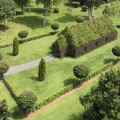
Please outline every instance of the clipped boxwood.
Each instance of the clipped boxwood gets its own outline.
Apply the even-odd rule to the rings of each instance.
[[[59,9],[58,8],[54,8],[54,13],[59,13]]]
[[[85,5],[82,6],[82,11],[85,12],[87,11],[87,6]]]
[[[78,23],[82,23],[81,22],[85,21],[85,18],[82,16],[78,16],[76,19],[77,24]]]
[[[56,24],[52,24],[51,27],[54,31],[55,30],[59,29],[59,24],[55,23]]]
[[[28,31],[22,30],[24,31],[20,31],[18,34],[19,37],[22,38],[22,39],[27,37],[28,35]]]

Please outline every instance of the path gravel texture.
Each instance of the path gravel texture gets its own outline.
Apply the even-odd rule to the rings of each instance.
[[[37,66],[38,66],[41,59],[39,59],[37,60],[23,64],[13,67],[10,68],[7,73],[4,74],[7,75],[13,74],[17,72],[23,71],[30,68]],[[56,58],[52,56],[46,56],[45,58],[44,56],[44,60],[47,62],[55,60]]]

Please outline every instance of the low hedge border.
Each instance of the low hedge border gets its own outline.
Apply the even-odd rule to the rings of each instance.
[[[39,109],[53,101],[58,98],[62,95],[74,89],[86,81],[87,81],[92,78],[99,74],[100,74],[107,69],[113,65],[120,61],[120,60],[117,60],[112,63],[110,63],[105,66],[99,70],[95,72],[90,74],[88,77],[77,81],[76,83],[69,85],[63,89],[56,93],[52,96],[49,97],[41,102],[36,104],[33,108],[29,110],[29,113],[33,112]],[[3,82],[10,93],[12,97],[13,97],[17,104],[17,95],[13,89],[5,79],[6,78],[3,78]]]
[[[36,104],[32,109],[30,109],[29,113],[33,112],[39,109],[53,101],[58,98],[62,95],[74,89],[80,85],[84,82],[87,81],[92,78],[99,74],[100,74],[104,71],[106,70],[113,65],[119,61],[115,61],[115,62],[107,64],[107,65],[100,69],[100,70],[90,74],[87,78],[82,79],[71,85],[69,85],[55,94],[54,95],[49,97],[41,102]]]
[[[27,39],[21,40],[19,40],[19,44],[23,44],[22,43],[31,41],[35,40],[49,36],[50,36],[54,35],[58,33],[58,31],[55,31],[45,34],[33,37]],[[0,49],[3,48],[9,47],[13,45],[13,43],[9,43],[9,44],[0,45]]]

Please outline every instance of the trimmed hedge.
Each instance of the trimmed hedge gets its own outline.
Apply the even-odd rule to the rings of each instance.
[[[115,26],[113,26],[112,21],[106,16],[105,16],[98,18],[94,19],[91,21],[85,21],[79,24],[74,25],[70,27],[66,27],[59,35],[59,37],[53,45],[53,53],[55,53],[59,56],[57,57],[64,57],[66,55],[73,57],[78,57],[78,56],[87,52],[102,45],[107,43],[108,42],[116,39],[117,37],[117,32]],[[55,47],[57,48],[54,48]],[[57,51],[54,51],[55,50]],[[60,53],[57,53],[58,52]]]

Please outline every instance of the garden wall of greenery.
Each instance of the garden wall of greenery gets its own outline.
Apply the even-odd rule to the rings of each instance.
[[[117,32],[114,25],[113,25],[111,20],[110,20],[108,16],[101,16],[103,17],[93,19],[92,21],[87,21],[80,23],[77,24],[70,27],[66,27],[62,32],[58,34],[58,38],[54,44],[53,45],[53,54],[56,56],[61,58],[65,56],[77,57],[96,48],[109,42],[116,39],[117,37]]]

